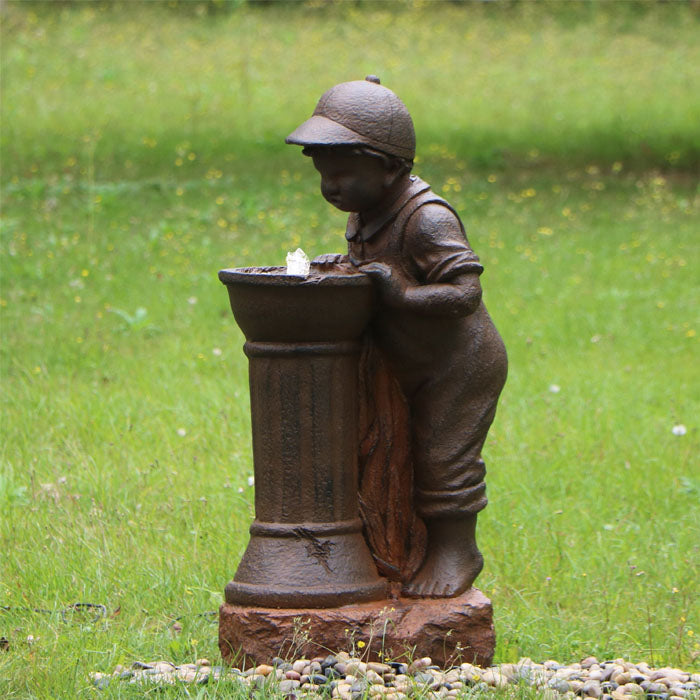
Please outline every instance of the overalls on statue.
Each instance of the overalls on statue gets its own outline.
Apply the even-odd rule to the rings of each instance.
[[[426,540],[422,518],[473,515],[486,506],[482,447],[495,413],[497,400],[506,377],[506,356],[503,344],[482,302],[471,316],[452,318],[423,315],[394,308],[379,308],[372,323],[361,361],[360,396],[360,507],[367,539],[380,572],[392,580],[408,582],[423,560]],[[410,286],[445,283],[460,274],[480,274],[483,269],[467,241],[462,224],[452,207],[415,176],[380,222],[367,222],[363,227],[357,215],[350,215],[347,232],[350,260],[355,266],[377,261],[386,264]],[[447,208],[454,217],[454,225],[436,239],[433,233],[427,242],[418,235],[407,236],[407,223],[415,216],[429,216],[428,204]]]

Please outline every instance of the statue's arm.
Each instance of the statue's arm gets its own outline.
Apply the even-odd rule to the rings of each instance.
[[[460,317],[467,316],[475,312],[481,301],[482,291],[478,274],[473,273],[456,276],[447,283],[432,284],[410,287],[406,287],[401,305],[405,308],[423,314],[450,317]]]
[[[384,303],[391,307],[403,309],[426,315],[449,317],[463,317],[474,313],[479,306],[482,294],[479,276],[483,268],[469,246],[457,217],[445,206],[429,204],[418,209],[407,223],[403,244],[406,257],[405,264],[415,269],[415,277],[424,281],[411,285],[388,266],[381,263],[371,263],[361,267],[362,271],[374,278],[379,285]]]
[[[358,268],[373,278],[379,285],[384,303],[390,307],[427,315],[447,317],[463,317],[474,313],[480,304],[482,292],[478,274],[474,273],[459,275],[447,282],[412,286],[405,285],[389,266],[382,263],[369,263]]]

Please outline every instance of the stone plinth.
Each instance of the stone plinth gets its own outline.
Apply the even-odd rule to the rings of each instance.
[[[353,644],[363,658],[376,659],[381,655],[397,659],[409,651],[414,657],[429,656],[439,665],[467,662],[486,667],[492,663],[495,644],[491,602],[478,589],[472,588],[455,598],[409,599],[384,600],[332,608],[311,608],[281,609],[225,604],[220,607],[219,646],[224,659],[229,660],[241,651],[251,662],[268,663],[274,656],[308,658],[351,649]]]

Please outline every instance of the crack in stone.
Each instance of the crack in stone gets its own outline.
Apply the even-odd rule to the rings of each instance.
[[[320,541],[308,528],[298,527],[293,530],[294,535],[299,539],[307,540],[305,547],[307,554],[318,562],[325,570],[329,575],[333,571],[328,562],[334,543],[330,540]]]

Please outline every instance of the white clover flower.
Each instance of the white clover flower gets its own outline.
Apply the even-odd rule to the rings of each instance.
[[[254,485],[254,476],[248,476],[247,481],[249,487],[255,486]]]
[[[184,437],[187,433],[186,429],[181,427],[177,429],[177,434],[182,437]]]
[[[676,424],[678,425],[674,425],[672,429],[672,433],[677,436],[682,436],[686,434],[687,432],[686,426],[682,424]]]
[[[559,393],[561,390],[560,386],[556,384],[551,384],[549,387],[549,391],[552,393]]]

